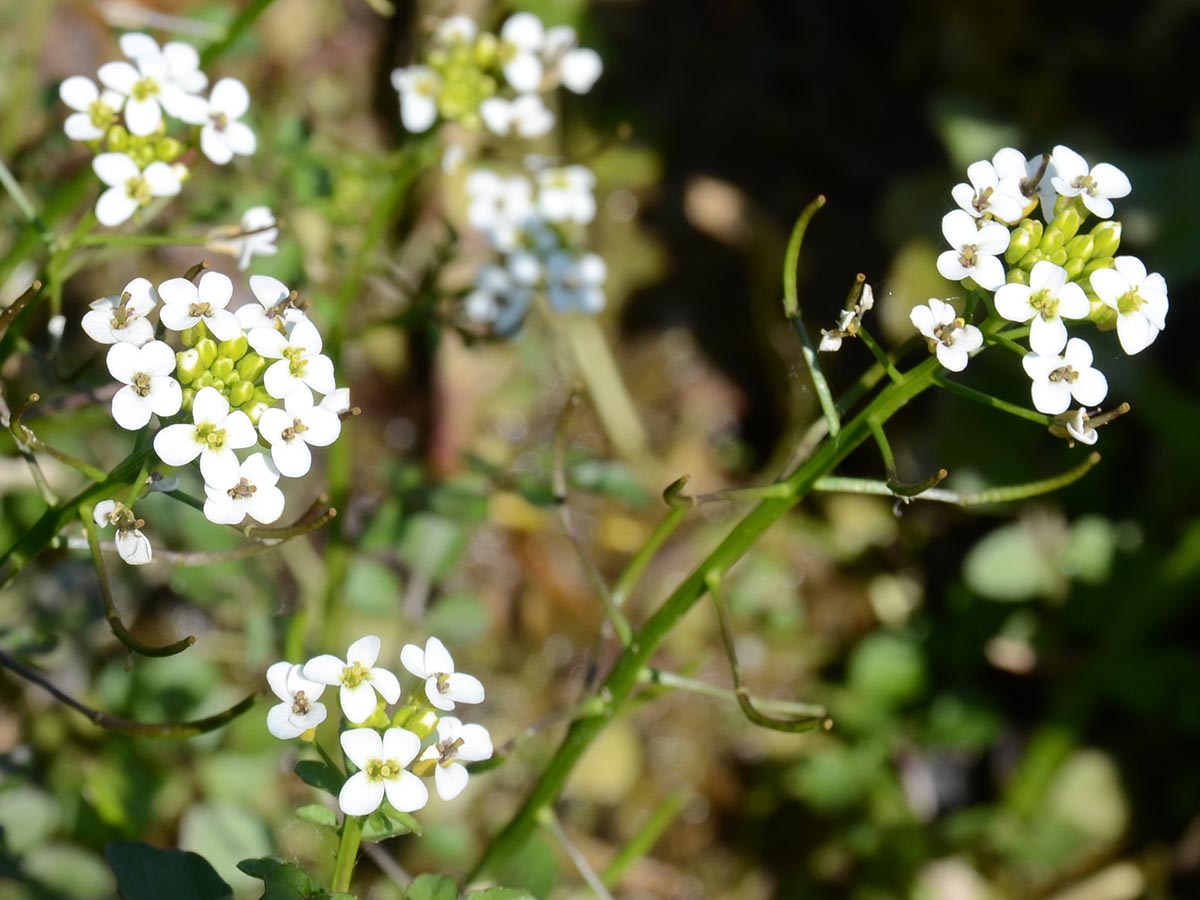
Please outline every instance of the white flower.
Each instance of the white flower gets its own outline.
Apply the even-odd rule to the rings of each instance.
[[[277,251],[276,243],[279,232],[276,220],[270,208],[266,206],[255,206],[247,209],[238,226],[222,226],[211,231],[208,237],[207,246],[210,250],[231,255],[238,259],[238,265],[241,270],[248,268],[254,256],[274,256]]]
[[[1086,408],[1080,407],[1069,413],[1060,414],[1055,421],[1065,427],[1068,437],[1087,445],[1094,445],[1098,439],[1098,430],[1090,425],[1089,418]]]
[[[62,82],[58,93],[63,102],[76,112],[66,118],[64,125],[64,131],[70,139],[81,141],[98,140],[106,134],[124,104],[124,97],[110,90],[101,91],[91,79],[81,76],[71,76]]]
[[[231,279],[222,273],[210,271],[201,276],[198,286],[186,278],[173,278],[159,285],[159,294],[164,304],[159,314],[164,327],[181,332],[202,322],[217,340],[232,340],[243,332],[236,316],[226,308],[232,297],[233,287]]]
[[[282,399],[305,385],[321,394],[326,394],[335,389],[333,364],[329,357],[321,354],[322,340],[317,328],[305,317],[296,322],[287,336],[272,327],[256,327],[248,333],[248,341],[255,351],[265,358],[279,360],[268,367],[264,375],[264,387],[271,396]]]
[[[976,219],[963,210],[954,210],[943,217],[942,228],[944,236],[954,249],[940,254],[937,261],[937,269],[942,276],[953,281],[961,281],[970,277],[984,290],[994,291],[1004,284],[1005,276],[1003,264],[997,257],[1007,249],[1010,239],[1009,230],[1003,225],[992,221],[977,228]]]
[[[1054,205],[1058,196],[1051,183],[1054,172],[1052,161],[1047,163],[1046,169],[1042,171],[1043,155],[1037,155],[1028,160],[1022,152],[1014,148],[1007,147],[998,150],[993,157],[992,162],[1000,182],[999,190],[1008,190],[1015,184],[1019,191],[1018,198],[1026,208],[1035,196],[1040,198],[1042,212],[1047,222],[1052,221]],[[1032,182],[1039,174],[1041,170],[1040,178],[1036,183]]]
[[[138,430],[148,423],[152,413],[162,417],[173,415],[180,410],[182,402],[182,390],[179,384],[171,375],[176,365],[175,353],[170,346],[161,341],[153,340],[139,347],[125,342],[114,343],[107,353],[107,365],[112,376],[124,385],[113,397],[111,409],[114,420],[125,430]]]
[[[240,476],[240,466],[234,450],[252,446],[257,441],[257,434],[248,416],[240,410],[231,411],[227,399],[213,387],[204,387],[194,396],[192,407],[194,424],[176,424],[165,427],[156,434],[153,445],[156,453],[167,465],[182,466],[199,457],[201,471],[207,486],[220,490],[227,490],[237,484]]]
[[[333,443],[340,434],[341,421],[336,412],[314,404],[311,392],[298,389],[284,399],[284,409],[273,407],[262,412],[258,425],[260,434],[270,444],[272,460],[281,474],[288,477],[301,477],[309,471],[312,461],[310,446],[324,447]]]
[[[362,816],[372,813],[382,804],[385,794],[389,803],[400,812],[412,812],[423,808],[428,801],[428,790],[421,779],[405,769],[420,750],[421,741],[416,734],[401,728],[389,728],[382,736],[371,727],[345,730],[339,739],[346,756],[359,769],[346,781],[339,794],[339,806],[344,814]]]
[[[594,196],[595,176],[589,169],[579,164],[565,167],[541,170],[537,175],[538,189],[537,207],[539,212],[545,220],[556,223],[569,222],[585,225],[593,220],[596,210],[596,204]]]
[[[537,16],[528,12],[520,12],[508,18],[501,29],[501,55],[504,75],[510,86],[519,93],[536,91],[541,84],[544,72],[540,56],[543,49],[546,35],[543,24]]]
[[[538,94],[521,94],[511,101],[497,96],[485,100],[480,104],[479,113],[488,129],[497,135],[504,136],[514,133],[520,137],[528,139],[540,137],[548,133],[554,125],[555,119],[554,115],[547,107]]]
[[[93,301],[82,319],[83,331],[96,342],[104,344],[127,342],[135,346],[141,346],[154,337],[154,327],[147,317],[157,303],[151,282],[144,278],[135,278],[125,286],[123,293],[119,298],[103,298]]]
[[[448,801],[457,797],[465,788],[469,779],[469,772],[460,762],[474,762],[489,759],[493,753],[493,745],[489,734],[483,726],[475,724],[464,724],[452,715],[438,718],[437,727],[438,741],[427,748],[420,756],[420,760],[433,760],[436,764],[434,775],[436,790],[441,798]]]
[[[343,387],[336,389],[322,399],[318,405],[321,408],[339,415],[350,410],[350,389]]]
[[[132,60],[147,54],[162,56],[166,65],[167,80],[178,86],[184,93],[195,94],[205,89],[208,82],[207,76],[199,69],[199,55],[195,48],[183,42],[169,42],[160,49],[156,41],[147,34],[134,32],[122,35],[119,41],[119,46],[126,57]]]
[[[1020,199],[1019,179],[1010,176],[1002,181],[992,162],[984,160],[973,163],[968,167],[967,174],[970,184],[962,183],[955,185],[951,193],[960,208],[976,219],[990,213],[995,219],[1011,224],[1022,219],[1025,204]]]
[[[203,153],[211,161],[220,165],[227,164],[236,155],[248,156],[255,152],[257,145],[255,134],[248,126],[239,120],[249,109],[249,95],[244,85],[239,80],[227,77],[220,80],[214,85],[208,101],[208,120],[201,129],[200,144]]]
[[[274,664],[267,669],[266,677],[271,690],[282,702],[270,709],[267,715],[267,728],[272,735],[283,740],[293,739],[321,724],[328,717],[325,705],[317,701],[325,686],[302,677],[302,665],[282,661]]]
[[[463,43],[469,43],[475,38],[477,31],[477,25],[466,15],[454,15],[440,22],[434,32],[434,39],[444,44]]]
[[[1090,168],[1084,158],[1073,150],[1062,145],[1054,147],[1052,157],[1056,172],[1051,182],[1059,194],[1066,197],[1079,196],[1087,209],[1100,218],[1109,218],[1113,212],[1112,199],[1124,198],[1132,191],[1130,181],[1120,169],[1108,163],[1102,163]]]
[[[216,488],[206,482],[205,489],[207,498],[204,504],[204,514],[208,520],[217,524],[239,525],[247,516],[262,524],[272,524],[281,516],[285,505],[284,495],[277,485],[280,475],[261,452],[256,452],[240,464],[237,481],[227,489]]]
[[[476,274],[476,288],[464,298],[463,305],[465,315],[475,322],[492,327],[497,334],[506,335],[514,331],[524,318],[532,304],[533,292],[529,287],[519,284],[507,269],[492,264],[480,268]]]
[[[315,657],[304,665],[304,677],[325,685],[340,685],[339,697],[342,710],[349,722],[358,724],[369,719],[376,709],[375,691],[388,703],[396,703],[400,696],[400,687],[395,675],[386,669],[375,666],[380,650],[380,639],[372,634],[356,640],[348,649],[346,662],[328,654]]]
[[[575,48],[566,52],[559,61],[558,74],[564,87],[576,94],[584,94],[590,91],[603,72],[603,64],[600,56],[595,50],[588,48]]]
[[[125,123],[130,133],[137,136],[151,135],[159,128],[164,112],[189,124],[203,124],[207,114],[207,105],[203,99],[187,93],[171,77],[168,60],[161,52],[155,53],[146,51],[135,57],[134,65],[124,61],[109,62],[100,67],[97,77],[107,88],[125,97],[124,112]]]
[[[928,305],[915,305],[910,314],[910,319],[919,332],[926,337],[931,351],[935,351],[939,362],[948,370],[958,372],[966,367],[970,353],[983,345],[983,337],[979,329],[972,325],[966,324],[950,304],[936,298],[930,298]]]
[[[995,294],[996,311],[1005,319],[1016,322],[1031,322],[1029,340],[1034,353],[1049,355],[1060,353],[1067,343],[1068,335],[1063,318],[1078,319],[1086,318],[1090,311],[1090,304],[1083,290],[1077,283],[1069,282],[1066,270],[1044,259],[1036,264],[1031,271],[1029,286],[1013,283],[1003,285]]]
[[[1118,337],[1123,350],[1130,355],[1138,353],[1154,342],[1159,332],[1165,328],[1165,319],[1169,306],[1166,282],[1159,273],[1148,274],[1143,262],[1133,256],[1119,256],[1114,261],[1114,267],[1099,269],[1091,274],[1090,283],[1097,297],[1107,306],[1116,311]]]
[[[98,526],[105,527],[113,525],[117,528],[115,543],[118,554],[123,561],[130,565],[145,565],[152,561],[152,549],[150,543],[140,529],[144,522],[136,517],[131,509],[118,502],[111,500],[105,500],[95,505],[93,512],[93,519]]]
[[[400,95],[401,117],[404,126],[410,133],[421,133],[429,129],[438,117],[438,98],[441,88],[441,77],[429,67],[419,65],[395,69],[391,75],[391,82]]]
[[[1068,410],[1072,397],[1083,406],[1095,406],[1104,400],[1108,389],[1106,378],[1100,371],[1092,367],[1093,353],[1086,341],[1073,337],[1068,342],[1062,355],[1027,354],[1023,359],[1023,367],[1033,382],[1031,390],[1034,406],[1039,412],[1055,415]]]
[[[606,279],[607,268],[603,258],[592,252],[577,257],[565,252],[553,254],[547,262],[547,292],[552,308],[560,313],[576,311],[591,314],[600,312],[606,303],[603,285]]]
[[[472,226],[486,234],[497,249],[508,252],[516,248],[522,234],[534,217],[533,186],[529,180],[521,176],[502,177],[490,170],[482,169],[472,172],[466,181],[468,200],[467,219]]]
[[[839,350],[845,337],[851,336],[851,328],[857,324],[858,318],[858,313],[852,309],[840,311],[836,328],[832,330],[821,329],[822,337],[818,347],[818,352],[835,352]]]
[[[248,332],[258,328],[269,328],[278,330],[306,318],[305,314],[294,306],[295,294],[285,285],[272,276],[254,275],[249,278],[250,288],[258,303],[247,303],[237,309],[235,314],[242,328]]]
[[[456,702],[473,704],[483,702],[485,696],[484,687],[478,679],[468,674],[455,672],[453,659],[441,641],[435,637],[429,637],[423,652],[417,645],[407,644],[401,650],[401,662],[408,671],[419,678],[425,679],[425,692],[431,704],[441,710],[454,710]]]
[[[95,210],[98,221],[109,228],[118,225],[130,218],[140,208],[149,203],[152,198],[178,195],[181,189],[181,178],[172,166],[160,161],[153,161],[142,171],[131,157],[123,153],[111,152],[98,154],[93,161],[93,170],[108,188],[98,199]]]

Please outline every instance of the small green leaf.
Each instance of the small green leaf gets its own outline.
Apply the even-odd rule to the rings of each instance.
[[[322,761],[312,760],[302,760],[295,765],[295,773],[303,782],[315,788],[325,791],[334,796],[338,796],[343,783],[342,775]]]
[[[296,809],[296,816],[302,820],[321,827],[336,828],[338,823],[336,814],[328,807],[318,804],[309,804]]]
[[[457,900],[458,894],[457,888],[453,881],[443,875],[425,874],[416,878],[409,887],[406,896],[406,900]]]
[[[264,882],[265,889],[261,900],[331,900],[321,884],[296,864],[272,858],[246,859],[238,863],[238,868],[245,873]]]
[[[232,889],[217,874],[207,860],[195,853],[176,850],[162,850],[139,842],[121,841],[109,844],[105,850],[105,858],[117,877],[117,889],[122,900],[161,900],[166,885],[172,900],[232,900]]]
[[[498,887],[488,888],[488,889],[473,891],[467,895],[467,900],[536,900],[533,894],[521,889]]]
[[[390,805],[381,808],[367,818],[363,826],[362,840],[373,843],[381,841],[391,837],[412,833],[421,835],[422,831],[420,824],[412,815],[394,810]]]

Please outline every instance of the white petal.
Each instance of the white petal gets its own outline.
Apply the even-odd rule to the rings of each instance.
[[[99,99],[100,93],[98,87],[91,79],[77,75],[66,78],[59,86],[59,96],[66,105],[78,112],[87,113],[92,103]]]
[[[200,138],[200,144],[203,155],[216,165],[224,165],[230,162],[234,155],[234,151],[225,142],[222,135],[213,124],[209,123],[201,129]]]
[[[257,434],[249,417],[242,410],[234,410],[224,420],[221,427],[226,431],[225,446],[234,449],[242,449],[254,445],[257,441]]]
[[[451,673],[448,678],[447,696],[456,702],[469,703],[481,703],[485,698],[484,688],[481,682],[473,676],[463,673]]]
[[[246,511],[249,516],[261,524],[270,524],[278,520],[282,514],[285,506],[285,499],[281,490],[273,485],[263,485],[259,484],[254,494],[246,503]]]
[[[1032,319],[1029,337],[1030,346],[1034,353],[1042,355],[1058,355],[1067,344],[1068,334],[1066,327],[1061,318],[1057,317],[1047,320],[1038,314]]]
[[[537,90],[543,78],[543,68],[540,60],[532,52],[519,52],[504,66],[503,70],[506,79],[513,89],[522,93]]]
[[[401,119],[406,130],[414,134],[423,133],[432,126],[438,115],[437,99],[422,92],[412,91],[407,91],[401,94]]]
[[[165,163],[157,161],[152,163],[143,171],[142,175],[148,185],[153,196],[159,197],[174,196],[181,191],[181,181],[173,167]]]
[[[116,392],[111,402],[111,412],[114,419],[119,426],[127,430],[138,430],[142,428],[149,422],[152,411],[148,398],[139,396],[131,386],[127,385]],[[133,347],[128,344],[115,344],[114,347],[126,346]]]
[[[936,268],[943,278],[952,281],[960,281],[973,275],[973,269],[965,267],[961,264],[959,251],[949,250],[942,253],[937,257]]]
[[[210,95],[209,104],[212,111],[225,114],[231,119],[240,119],[249,109],[250,98],[248,92],[243,83],[234,78],[226,77],[216,82]]]
[[[374,812],[382,803],[384,795],[384,781],[371,781],[365,772],[360,771],[351,776],[341,789],[338,800],[340,808],[344,814],[362,816]],[[343,739],[348,732],[343,732]]]
[[[272,707],[267,714],[267,729],[273,736],[282,740],[289,740],[300,736],[306,729],[296,725],[291,721],[292,713],[292,705],[290,700]]]
[[[925,305],[916,305],[910,312],[910,320],[914,326],[922,335],[932,338],[934,335],[935,324],[931,308]]]
[[[969,359],[967,353],[939,342],[936,347],[936,355],[942,366],[951,371],[960,372],[965,368]]]
[[[455,671],[452,657],[442,642],[437,637],[430,637],[427,641],[424,653],[424,664],[427,671],[432,674],[439,673],[451,673]]]
[[[959,250],[966,245],[975,245],[978,241],[979,230],[976,225],[975,219],[963,210],[955,210],[948,213],[943,217],[942,224],[943,235],[951,246]]]
[[[266,672],[266,678],[273,693],[281,700],[290,704],[294,697],[294,692],[289,688],[288,679],[293,669],[298,667],[287,661],[281,661],[271,665]]]
[[[208,102],[202,97],[185,92],[176,85],[170,84],[164,84],[159,99],[164,110],[169,114],[189,125],[205,125],[210,119]]]
[[[1093,196],[1085,192],[1081,196],[1084,205],[1088,210],[1101,219],[1106,219],[1112,216],[1114,210],[1114,206],[1110,200],[1102,196]]]
[[[189,314],[189,307],[181,304],[165,303],[160,313],[160,319],[165,328],[176,331],[182,331],[195,325],[200,321],[200,317]]]
[[[1084,406],[1097,406],[1106,398],[1108,390],[1108,385],[1105,375],[1095,368],[1087,368],[1078,372],[1078,377],[1070,386],[1070,391],[1075,400]]]
[[[240,469],[238,459],[233,450],[226,445],[218,449],[205,448],[200,451],[200,469],[206,485],[218,491],[226,491],[236,485],[240,477]]]
[[[93,511],[93,518],[96,524],[102,527],[106,527],[110,525],[109,516],[115,511],[116,505],[115,501],[109,499],[97,503]]]
[[[197,294],[200,301],[210,304],[214,309],[225,309],[232,297],[233,287],[232,280],[221,272],[209,271],[202,276],[197,287]]]
[[[402,728],[390,728],[383,734],[382,743],[382,758],[398,762],[402,766],[406,766],[417,756],[421,748],[421,740],[415,733]]]
[[[254,275],[249,278],[250,288],[255,297],[264,308],[268,308],[277,304],[289,296],[291,290],[279,280],[271,276],[259,275]],[[248,216],[250,211],[246,211]]]
[[[1082,176],[1086,176],[1089,172],[1086,160],[1080,155],[1064,145],[1058,145],[1053,148],[1052,157],[1053,163],[1059,177],[1068,184]]]
[[[260,355],[269,359],[282,359],[284,349],[288,347],[288,339],[273,327],[253,328],[247,335],[248,344]]]
[[[64,131],[70,140],[81,141],[97,140],[105,135],[105,129],[98,128],[93,124],[89,113],[74,113],[67,117],[64,123]]]
[[[1059,290],[1056,297],[1058,304],[1058,313],[1061,318],[1078,319],[1086,318],[1090,311],[1090,304],[1082,288],[1075,282],[1064,284]]]
[[[401,651],[400,657],[403,667],[410,673],[419,678],[427,678],[429,674],[424,661],[424,651],[418,646],[414,644],[406,644]]]
[[[519,12],[509,17],[502,26],[501,33],[502,39],[524,50],[540,51],[545,37],[545,33],[543,24],[539,17],[529,12]]]
[[[478,111],[486,127],[495,134],[503,136],[509,132],[513,118],[512,104],[508,100],[498,97],[493,97],[485,100],[480,104]]]
[[[1069,407],[1071,399],[1071,391],[1065,382],[1053,382],[1044,380],[1034,382],[1031,387],[1032,400],[1036,409],[1040,412],[1051,415],[1056,415],[1065,411]]]
[[[318,702],[310,704],[309,711],[303,714],[291,713],[290,720],[294,726],[305,731],[315,728],[321,724],[327,717],[327,707],[323,704]]]
[[[174,424],[161,429],[154,437],[154,449],[159,458],[168,465],[177,466],[185,465],[201,454],[201,446],[195,439],[195,426],[184,424]]]
[[[308,430],[301,435],[303,441],[310,445],[322,447],[330,445],[339,437],[341,428],[341,421],[337,414],[329,410],[315,407],[304,414],[302,421]]]
[[[969,353],[979,349],[983,343],[982,332],[976,327],[972,325],[966,325],[961,329],[956,330],[952,336],[954,349]]]
[[[1115,166],[1107,163],[1101,163],[1093,167],[1090,174],[1095,181],[1100,192],[1107,198],[1118,199],[1125,197],[1131,192],[1131,184],[1124,172]]]
[[[162,108],[155,98],[139,99],[131,97],[125,105],[124,114],[126,125],[130,133],[137,136],[147,136],[153,134],[158,128],[162,120]]]
[[[136,60],[140,56],[151,54],[157,55],[161,53],[158,43],[149,35],[141,32],[131,32],[122,35],[119,40],[119,46],[122,52],[127,58]]]
[[[102,65],[98,71],[98,78],[105,86],[123,95],[128,96],[137,82],[142,78],[138,70],[128,62],[120,61],[114,61]]]
[[[297,323],[289,335],[289,341],[292,346],[302,348],[305,352],[305,357],[319,354],[323,346],[321,335],[315,325],[309,320],[305,319]]]
[[[1099,299],[1109,307],[1116,309],[1119,299],[1130,291],[1131,286],[1127,278],[1114,269],[1104,268],[1091,273],[1089,279],[1093,290]]]
[[[252,129],[243,122],[229,122],[222,135],[223,141],[235,154],[245,156],[253,155],[256,151],[257,147],[256,135]]]
[[[193,412],[194,422],[198,424],[207,423],[219,426],[230,414],[230,409],[228,401],[219,391],[211,387],[205,387],[198,392],[193,401]]]
[[[446,711],[453,710],[455,707],[454,701],[446,695],[441,693],[438,688],[438,683],[436,677],[429,677],[425,683],[425,690],[427,698],[434,707]]]
[[[1130,286],[1141,286],[1147,279],[1147,270],[1143,262],[1137,257],[1125,255],[1116,257],[1114,261],[1114,268],[1119,273],[1129,282]]]
[[[997,312],[1004,318],[1010,321],[1019,322],[1030,321],[1038,312],[1031,306],[1029,302],[1032,291],[1030,286],[1012,283],[1003,285],[995,293],[994,300]]]
[[[264,375],[264,387],[270,396],[280,399],[286,398],[293,391],[303,388],[304,384],[300,379],[291,374],[289,362],[283,358],[269,366]]]
[[[370,668],[374,665],[378,658],[381,646],[380,637],[373,635],[367,635],[352,643],[347,652],[347,662],[352,665],[357,662],[366,668]]]
[[[132,381],[134,376],[144,368],[142,354],[139,348],[127,343],[116,343],[111,346],[106,357],[106,363],[110,373],[117,381],[127,385]]]
[[[1072,338],[1066,347],[1063,357],[1065,363],[1079,372],[1091,367],[1094,357],[1091,347],[1087,342],[1079,338]]]
[[[305,663],[302,669],[303,677],[316,683],[327,685],[340,685],[346,664],[343,660],[329,654],[323,654],[312,659]]]
[[[371,717],[377,707],[376,694],[369,682],[362,682],[357,687],[351,688],[343,684],[339,693],[339,698],[343,713],[349,721],[356,724],[364,722]]]
[[[93,170],[103,183],[110,186],[118,186],[123,189],[126,182],[140,174],[137,164],[127,155],[123,153],[112,152],[98,154],[93,160]]]
[[[401,693],[400,685],[395,675],[388,670],[381,667],[372,667],[370,671],[370,680],[380,695],[389,703],[397,702]]]
[[[258,424],[258,429],[263,438],[272,446],[283,442],[282,435],[283,430],[291,426],[293,422],[293,418],[282,410],[272,406],[261,414]],[[282,474],[289,475],[281,469]]]
[[[303,373],[301,377],[302,382],[319,393],[326,394],[335,389],[336,381],[332,361],[329,357],[322,355],[306,357]]]
[[[147,343],[141,347],[141,370],[152,376],[167,376],[175,370],[176,362],[175,353],[169,345],[162,341],[155,340]]]
[[[284,476],[290,478],[301,478],[311,470],[312,460],[312,455],[308,445],[300,439],[293,439],[289,441],[282,441],[272,444],[271,451],[272,459],[280,473]],[[286,427],[290,426],[293,420],[280,410],[273,408],[266,410],[263,414],[264,419],[267,412],[278,412],[286,417],[287,421]],[[262,427],[262,418],[260,418],[260,434]]]
[[[123,561],[130,565],[144,565],[150,563],[152,559],[152,549],[149,541],[139,529],[133,529],[125,531],[118,531],[115,538],[115,543],[118,554]]]
[[[408,771],[402,771],[397,778],[383,781],[389,803],[400,812],[413,812],[423,808],[428,802],[428,789],[420,778]]]
[[[1136,313],[1131,315],[1119,315],[1117,321],[1117,329],[1119,341],[1124,352],[1129,355],[1135,355],[1147,347],[1153,340],[1157,333],[1149,321],[1142,315]]]
[[[462,726],[457,736],[462,739],[463,743],[455,754],[456,758],[471,762],[480,761],[491,758],[494,752],[492,740],[486,728],[477,724],[468,724]]]
[[[159,295],[165,304],[172,305],[189,305],[199,302],[199,296],[196,286],[190,280],[183,278],[173,278],[161,283],[158,288]]]
[[[435,785],[439,796],[444,800],[452,800],[462,793],[470,779],[466,768],[458,763],[452,762],[446,765],[437,765],[435,769]]]
[[[129,195],[124,186],[114,186],[102,193],[96,204],[95,212],[98,222],[107,227],[114,227],[129,219],[139,207],[139,203]]]
[[[1005,275],[1003,265],[997,257],[982,255],[978,257],[976,265],[972,271],[971,276],[984,290],[995,291],[1005,283]]]
[[[589,48],[576,48],[565,53],[560,63],[560,75],[563,86],[577,94],[586,94],[602,74],[603,66],[600,56],[596,51]]]
[[[217,340],[233,340],[243,333],[242,326],[236,315],[226,309],[215,309],[204,319],[209,330]]]

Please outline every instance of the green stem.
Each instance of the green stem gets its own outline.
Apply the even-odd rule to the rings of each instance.
[[[86,236],[80,240],[80,246],[139,247],[182,246],[205,246],[209,240],[208,236],[202,235],[136,235],[114,234],[97,234]]]
[[[738,702],[737,692],[696,679],[661,669],[649,668],[644,670],[640,677],[641,682],[653,685],[658,685],[726,701]],[[762,698],[751,695],[749,700],[760,709],[786,716],[824,717],[827,712],[824,707],[792,701],[769,698]]]
[[[871,336],[867,330],[860,325],[857,335],[868,348],[879,364],[893,382],[899,384],[903,378],[889,357],[875,339]]]
[[[228,50],[271,4],[272,0],[251,0],[238,14],[226,29],[222,37],[205,48],[200,55],[200,68],[207,68]]]
[[[612,599],[614,605],[620,608],[636,587],[650,562],[687,516],[689,507],[681,505],[673,507],[654,529],[650,536],[630,561],[613,588]]]
[[[473,874],[500,870],[523,847],[537,827],[539,811],[555,801],[577,762],[610,720],[625,706],[651,656],[677,623],[706,592],[708,578],[725,574],[753,545],[771,527],[811,491],[819,478],[827,475],[870,435],[869,420],[884,421],[931,385],[939,364],[931,357],[907,372],[903,384],[886,386],[839,434],[820,445],[809,459],[786,479],[791,496],[763,501],[747,514],[709,556],[685,579],[635,635],[632,643],[621,655],[598,691],[607,701],[606,711],[573,722],[553,758],[516,814],[489,845]]]
[[[938,373],[934,379],[936,384],[953,393],[980,404],[1047,427],[1053,423],[1053,417],[1006,402],[986,393],[970,388],[955,381],[943,373]]]
[[[339,842],[331,886],[332,892],[348,891],[350,886],[362,836],[364,817],[346,815],[344,820]]]
[[[37,232],[43,242],[49,247],[53,244],[54,238],[43,222],[34,208],[28,196],[4,161],[0,158],[0,184],[10,196],[22,214]]]
[[[659,839],[680,813],[688,798],[685,792],[677,791],[660,804],[646,822],[610,861],[601,874],[602,881],[609,888],[615,887],[633,864],[650,852]]]

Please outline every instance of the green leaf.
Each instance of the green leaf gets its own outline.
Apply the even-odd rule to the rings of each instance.
[[[412,815],[394,810],[390,805],[381,808],[367,818],[363,826],[362,840],[373,843],[381,841],[391,837],[412,833],[421,835],[422,831],[420,824]]]
[[[458,894],[457,888],[453,881],[443,875],[425,874],[416,878],[409,887],[406,896],[406,900],[457,900]]]
[[[431,581],[438,582],[450,572],[465,546],[465,536],[463,530],[453,521],[437,514],[421,512],[411,518],[398,547],[398,555],[410,568],[421,573]]]
[[[312,760],[302,760],[297,763],[294,770],[297,776],[306,784],[335,796],[339,794],[343,783],[343,779],[340,773],[322,761]]]
[[[170,900],[232,900],[232,889],[217,874],[211,865],[198,854],[176,850],[161,850],[139,842],[122,841],[109,844],[105,851],[105,857],[116,876],[118,893],[122,900],[162,900],[165,888],[169,888]]]
[[[338,823],[336,814],[328,807],[318,804],[309,804],[296,809],[296,816],[300,819],[322,827],[336,828]]]
[[[321,884],[296,864],[268,857],[244,860],[238,863],[238,868],[246,874],[263,881],[265,890],[261,900],[331,900]]]
[[[536,900],[534,895],[522,889],[498,887],[488,888],[488,889],[473,891],[467,895],[467,900]]]

